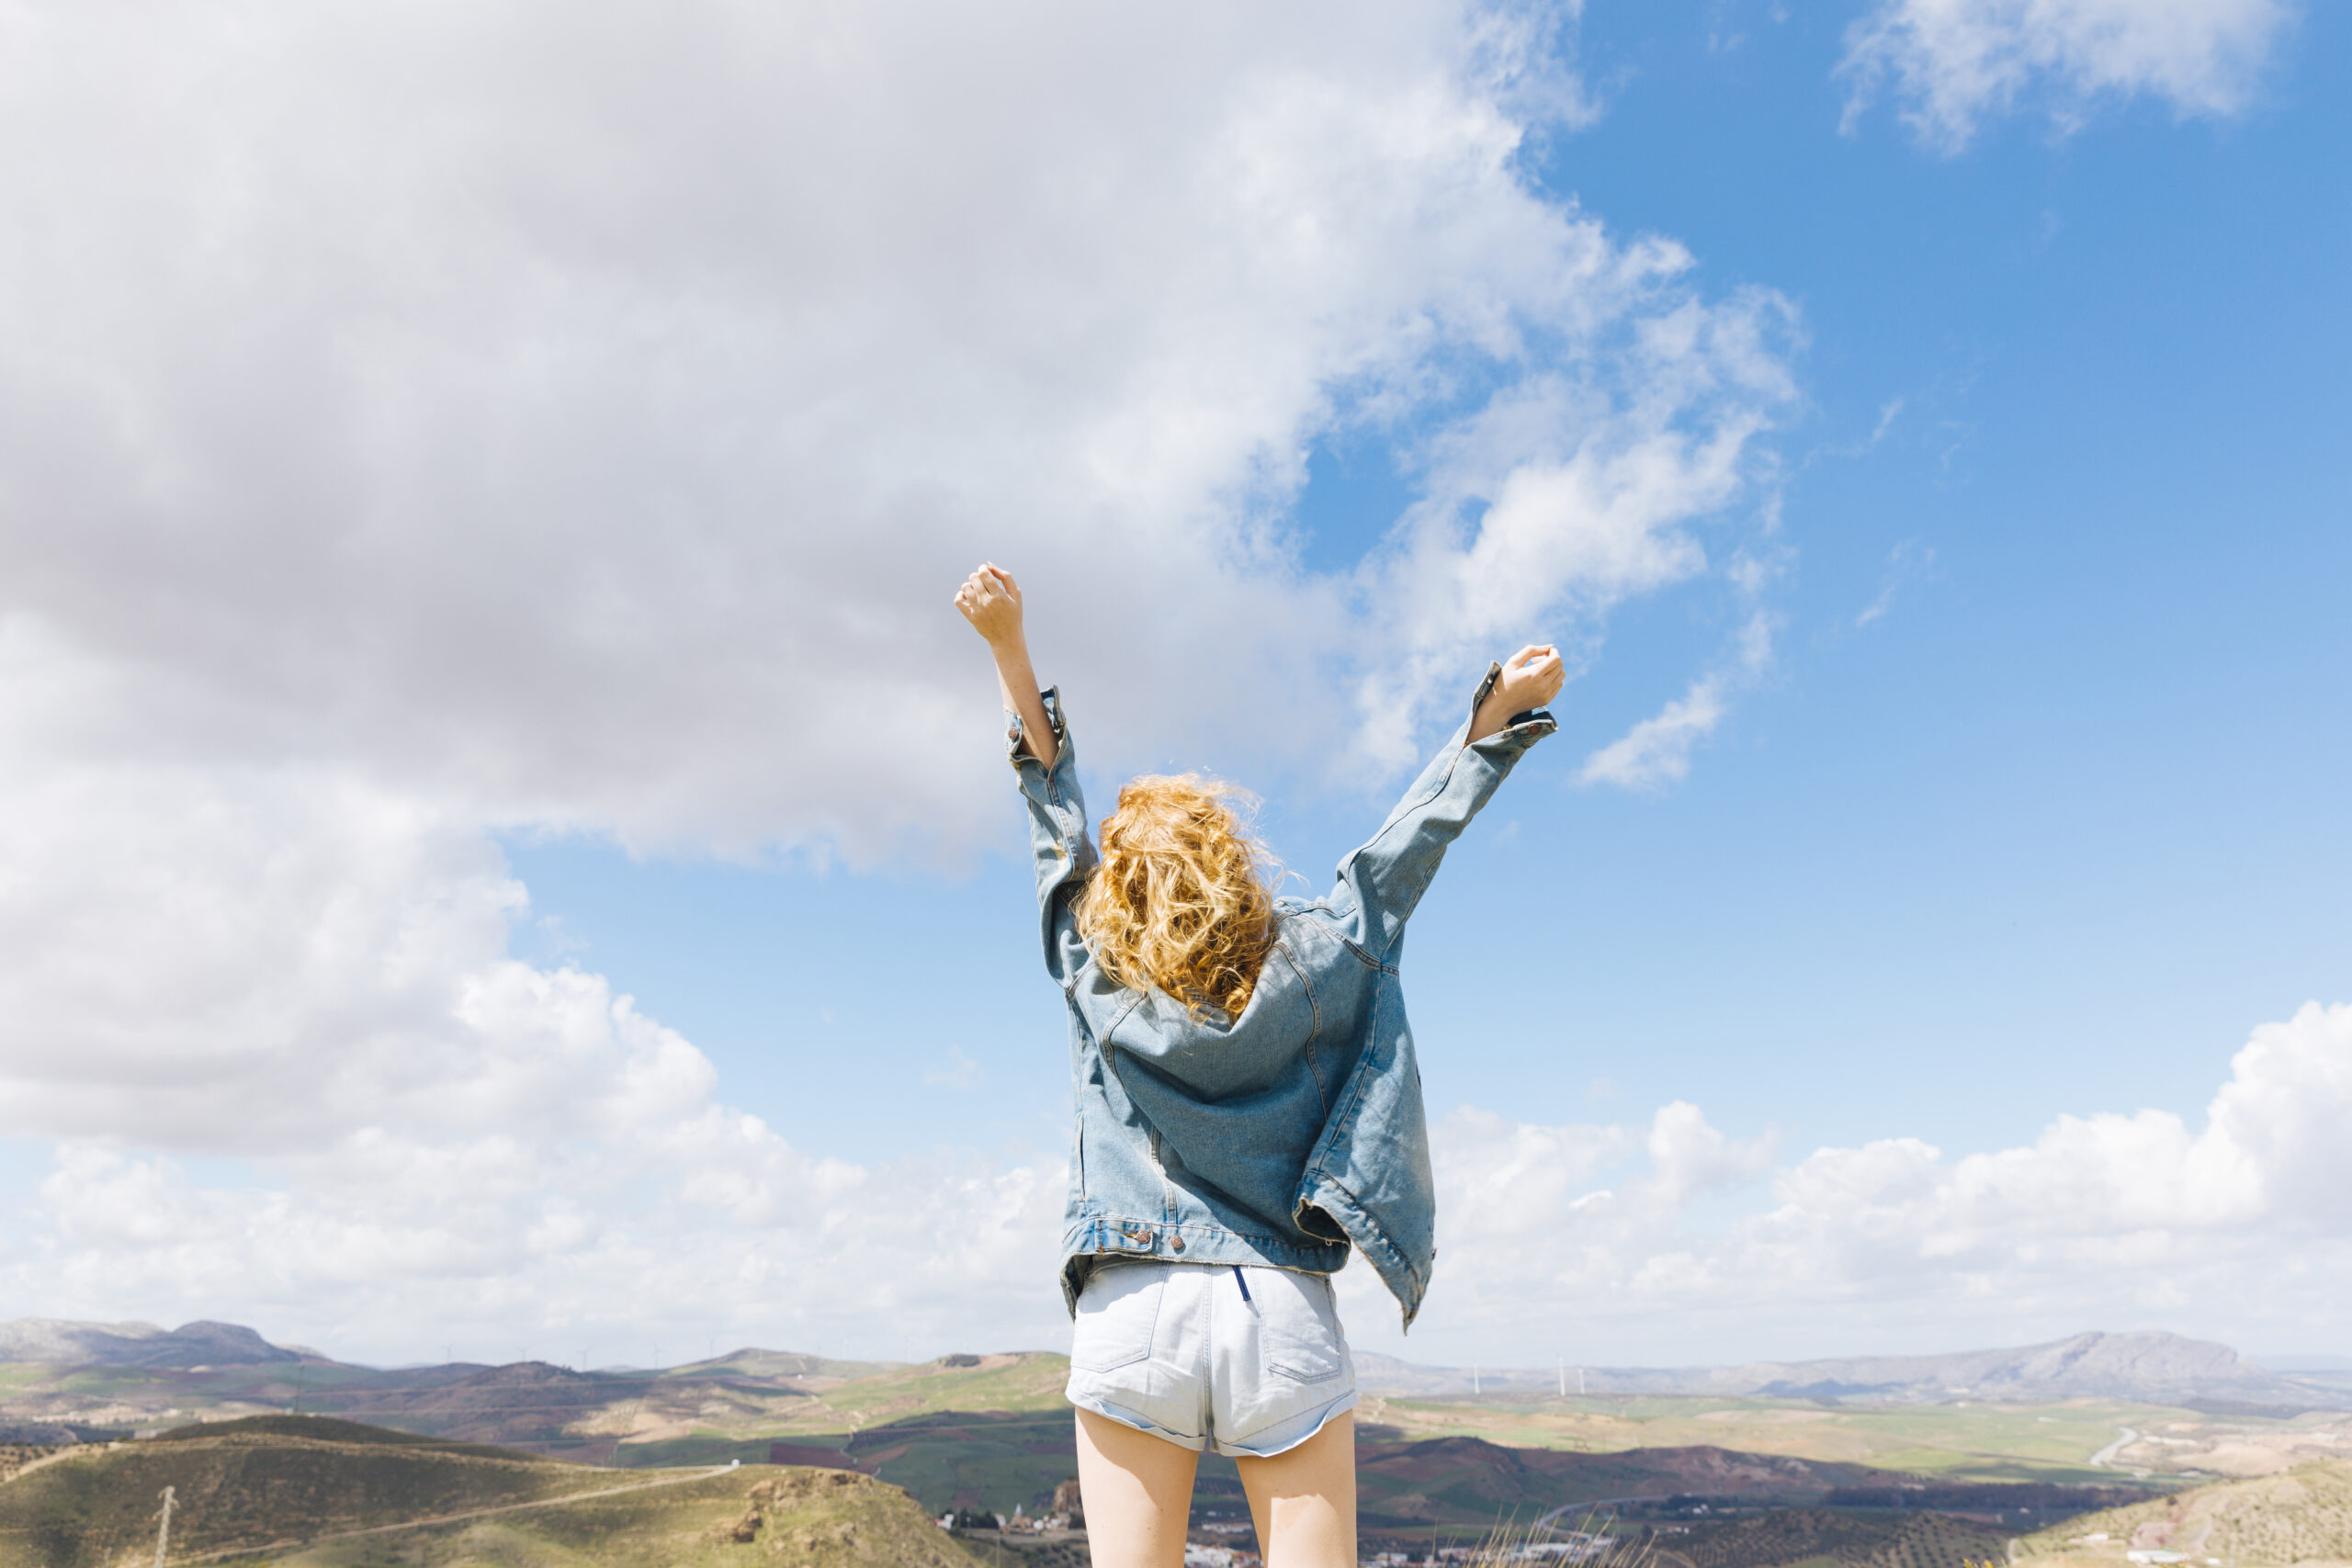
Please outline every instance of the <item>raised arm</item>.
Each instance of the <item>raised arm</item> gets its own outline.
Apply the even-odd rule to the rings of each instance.
[[[954,597],[957,608],[987,643],[993,656],[1005,708],[1020,716],[1023,732],[1022,746],[1050,772],[1057,756],[1057,739],[1043,702],[1026,643],[1020,589],[1009,572],[985,563],[967,579]]]
[[[1007,728],[1008,753],[1030,821],[1041,921],[1040,932],[1048,973],[1059,983],[1069,984],[1087,960],[1073,918],[1072,898],[1097,860],[1088,831],[1086,805],[1077,774],[1076,754],[1057,694],[1039,689],[1024,638],[1020,590],[1010,574],[986,564],[969,577],[954,596],[957,608],[989,643],[998,671],[1004,706],[1016,721]]]
[[[1492,667],[1474,699],[1471,716],[1414,783],[1377,833],[1340,864],[1334,908],[1353,907],[1356,941],[1377,960],[1390,963],[1405,925],[1435,874],[1446,852],[1526,750],[1556,727],[1544,706],[1557,695],[1565,682],[1565,670],[1555,648],[1535,644]]]

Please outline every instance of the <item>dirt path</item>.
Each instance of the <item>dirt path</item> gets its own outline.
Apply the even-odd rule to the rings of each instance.
[[[0,1485],[7,1484],[25,1475],[86,1451],[94,1445],[76,1445],[59,1449],[54,1452],[28,1461],[0,1479]],[[110,1443],[104,1446],[110,1449],[115,1445]]]
[[[326,1542],[378,1535],[600,1498],[705,1480],[740,1469],[740,1461],[683,1476],[669,1476],[652,1481],[560,1496],[492,1506],[446,1515],[410,1519],[391,1524],[322,1533],[296,1540],[191,1554],[172,1553],[172,1563],[211,1562],[265,1552],[303,1549]]]

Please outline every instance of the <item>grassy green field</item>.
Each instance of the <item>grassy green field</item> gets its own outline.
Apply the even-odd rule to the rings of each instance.
[[[2211,1428],[2215,1419],[2188,1409],[2092,1400],[2035,1404],[1831,1405],[1784,1400],[1642,1397],[1594,1398],[1511,1403],[1367,1399],[1359,1418],[1410,1438],[1476,1436],[1510,1446],[1606,1452],[1635,1448],[1703,1445],[1898,1471],[1939,1480],[2112,1483],[2119,1473],[2087,1462],[2125,1429]],[[2342,1416],[2273,1420],[2232,1417],[2230,1427],[2289,1434]]]
[[[919,1416],[947,1412],[1069,1412],[1062,1392],[1069,1379],[1069,1362],[1060,1355],[1031,1352],[974,1358],[975,1366],[958,1367],[934,1362],[888,1370],[819,1391],[813,1398],[797,1405],[789,1420],[777,1428],[780,1435],[861,1429]]]

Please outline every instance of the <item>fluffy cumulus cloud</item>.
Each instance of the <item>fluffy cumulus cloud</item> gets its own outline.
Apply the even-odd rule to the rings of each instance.
[[[347,1354],[419,1355],[449,1339],[490,1355],[598,1345],[614,1359],[719,1337],[878,1355],[929,1355],[949,1346],[1057,1346],[1064,1330],[1049,1283],[1065,1170],[1058,1158],[943,1152],[864,1165],[805,1156],[757,1120],[716,1104],[702,1058],[590,977],[492,963],[458,1006],[478,1065],[429,1137],[418,1120],[350,1127],[268,1164],[276,1180],[234,1180],[218,1162],[129,1152],[99,1140],[64,1143],[40,1190],[40,1222],[11,1238],[0,1268],[10,1299],[112,1315],[138,1303],[197,1300],[266,1325],[295,1324]],[[1724,1134],[1700,1106],[1676,1101],[1638,1124],[1537,1125],[1464,1107],[1434,1128],[1442,1220],[1437,1288],[1409,1342],[1369,1269],[1343,1273],[1340,1291],[1358,1342],[1439,1360],[1657,1362],[1849,1350],[1857,1306],[1894,1350],[2047,1337],[2093,1324],[2271,1334],[2281,1343],[2332,1325],[2352,1278],[2352,1156],[2339,1133],[2352,1111],[2352,1006],[2312,1006],[2254,1032],[2198,1126],[2156,1109],[2057,1118],[2030,1145],[1951,1156],[1912,1137],[1803,1151]]]
[[[1268,743],[1340,731],[1395,755],[1428,693],[1502,639],[1702,571],[1708,556],[1691,525],[1737,496],[1787,383],[1785,309],[1770,295],[1698,296],[1672,243],[1620,240],[1521,176],[1521,142],[1580,109],[1534,19],[1456,0],[1156,14],[1035,3],[980,13],[907,0],[867,6],[557,5],[95,7],[19,2],[0,9],[0,183],[18,217],[0,255],[2,614],[38,628],[57,662],[40,677],[106,682],[92,743],[344,766],[475,818],[568,824],[652,844],[732,849],[821,839],[866,858],[915,840],[954,850],[979,831],[989,689],[944,599],[984,552],[1021,570],[1101,758],[1166,743],[1204,683],[1250,676]],[[1285,518],[1314,437],[1340,426],[1409,434],[1421,502],[1358,571],[1306,572]],[[853,786],[805,759],[879,712],[895,731]]]
[[[1485,1347],[1540,1361],[1564,1345],[1590,1359],[1690,1357],[1691,1343],[1826,1354],[1849,1348],[1855,1305],[1901,1350],[2052,1337],[2087,1325],[2158,1325],[2215,1333],[2269,1332],[2277,1344],[2329,1330],[2352,1283],[2352,1150],[2340,1133],[2352,1114],[2352,1005],[2312,1005],[2253,1032],[2198,1127],[2162,1109],[2058,1117],[2030,1145],[1951,1156],[1913,1137],[1815,1149],[1789,1161],[1766,1140],[1728,1139],[1688,1103],[1660,1108],[1648,1126],[1527,1127],[1482,1111],[1457,1111],[1436,1130],[1444,1260],[1425,1323],[1453,1348]],[[1365,1280],[1352,1287],[1361,1314],[1373,1305]],[[1828,1318],[1846,1338],[1822,1337]]]
[[[51,1168],[0,1236],[0,1294],[54,1315],[227,1315],[305,1334],[347,1353],[400,1359],[450,1341],[493,1357],[601,1342],[615,1359],[706,1337],[858,1348],[877,1355],[951,1343],[1051,1343],[1051,1278],[1063,1177],[1059,1161],[936,1153],[863,1166],[813,1157],[719,1099],[712,1063],[592,973],[536,968],[507,955],[507,919],[524,897],[485,840],[400,796],[290,771],[242,778],[150,766],[33,773],[5,791],[8,1040],[0,1118],[57,1140]]]
[[[2157,98],[2183,116],[2227,116],[2244,108],[2277,39],[2293,17],[2289,0],[1883,0],[1850,30],[1842,69],[1855,90],[1849,116],[1885,90],[1905,101],[1905,117],[1927,141],[1951,151],[1965,145],[1984,118],[2030,101],[2045,107],[2061,129],[2077,124],[2099,101],[2144,95]]]
[[[0,1135],[55,1142],[56,1164],[0,1247],[10,1299],[63,1314],[231,1310],[366,1348],[415,1352],[414,1325],[697,1318],[846,1348],[883,1311],[909,1335],[1017,1342],[1046,1333],[1057,1160],[941,1155],[854,1168],[811,1158],[728,1105],[707,1058],[591,974],[517,963],[506,933],[528,902],[494,846],[502,829],[575,830],[657,852],[959,858],[1000,813],[991,683],[946,595],[981,554],[1021,570],[1046,662],[1083,713],[1096,763],[1162,755],[1187,720],[1269,757],[1338,756],[1357,778],[1399,766],[1490,651],[1536,633],[1591,649],[1613,604],[1716,574],[1772,475],[1767,432],[1789,400],[1797,323],[1769,291],[1702,291],[1670,239],[1624,237],[1527,179],[1523,148],[1586,118],[1554,8],[1429,0],[1154,12],[1032,0],[981,11],[917,0],[777,7],[738,1],[172,6],[0,0]],[[1291,516],[1316,440],[1337,435],[1394,449],[1412,503],[1311,558]],[[1248,685],[1252,732],[1199,693]]]

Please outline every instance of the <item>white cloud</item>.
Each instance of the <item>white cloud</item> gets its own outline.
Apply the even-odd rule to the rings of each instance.
[[[453,1340],[487,1355],[594,1338],[614,1359],[702,1336],[850,1353],[928,1354],[950,1346],[1057,1345],[1064,1325],[1051,1280],[1065,1170],[1057,1153],[947,1151],[863,1163],[812,1157],[720,1100],[709,1062],[593,975],[516,964],[503,945],[513,886],[437,823],[291,779],[259,780],[247,798],[191,791],[177,818],[160,804],[190,781],[141,771],[132,783],[91,773],[76,787],[134,829],[108,858],[66,843],[91,868],[90,908],[155,908],[116,968],[77,975],[90,1019],[66,1019],[68,1049],[11,1051],[0,1099],[11,1125],[69,1134],[34,1201],[0,1233],[0,1294],[62,1315],[229,1316],[354,1355],[405,1359]],[[2278,1343],[2325,1326],[2352,1280],[2352,1006],[2312,1007],[2253,1032],[2199,1127],[2163,1109],[2060,1117],[2028,1145],[1951,1156],[1902,1134],[1779,1163],[1772,1136],[1730,1137],[1693,1103],[1667,1104],[1643,1123],[1546,1127],[1464,1108],[1436,1125],[1442,1263],[1413,1354],[1540,1360],[1566,1342],[1593,1360],[1804,1353],[1867,1321],[1896,1348],[2041,1337],[2089,1324],[2150,1324]],[[1392,1312],[1367,1270],[1342,1281],[1359,1340],[1395,1348]],[[314,818],[296,853],[249,854],[243,836],[264,812]],[[439,884],[467,897],[399,899],[366,882],[449,855]],[[184,924],[218,934],[184,963],[130,962]],[[19,944],[83,918],[68,907],[14,908]],[[21,792],[0,803],[0,822],[34,818]],[[152,1039],[90,1022],[147,1019]],[[7,863],[40,865],[18,839]]]
[[[0,1235],[12,1299],[108,1317],[198,1298],[319,1340],[390,1348],[417,1324],[734,1314],[765,1337],[846,1344],[887,1296],[904,1324],[1050,1325],[1055,1159],[827,1164],[729,1109],[702,1054],[586,973],[515,963],[505,932],[527,906],[492,834],[543,827],[693,852],[966,853],[1004,820],[990,678],[945,594],[982,554],[1022,571],[1048,679],[1062,679],[1099,766],[1200,741],[1398,761],[1491,652],[1537,631],[1590,649],[1611,605],[1706,571],[1713,518],[1771,476],[1760,439],[1791,393],[1792,312],[1767,291],[1705,297],[1670,241],[1625,241],[1528,183],[1519,155],[1531,130],[1590,116],[1548,32],[1557,10],[1433,1],[1154,13],[1035,2],[978,12],[908,0],[820,11],[740,3],[222,6],[117,8],[0,2],[0,1131],[64,1143],[29,1228]],[[1333,429],[1373,430],[1406,446],[1419,500],[1359,569],[1309,572],[1287,522],[1312,441]],[[1253,694],[1243,715],[1197,699],[1222,681]]]
[[[1648,787],[1687,777],[1691,749],[1713,732],[1727,710],[1722,695],[1720,677],[1711,675],[1695,680],[1684,695],[1668,703],[1657,715],[1639,722],[1623,736],[1590,754],[1578,773],[1580,783],[1605,782],[1630,788]]]
[[[2286,0],[1883,0],[1851,28],[1840,70],[1853,85],[1848,121],[1889,85],[1905,103],[1904,118],[1928,142],[1953,152],[1967,144],[1984,119],[2030,101],[2044,103],[2062,130],[2076,126],[2099,100],[2144,95],[2162,99],[2182,116],[2224,117],[2243,110],[2266,62],[2294,14]]]
[[[1770,667],[1775,624],[1771,616],[1761,611],[1752,614],[1742,627],[1734,657],[1722,668],[1695,679],[1681,697],[1670,701],[1657,715],[1636,723],[1626,734],[1588,756],[1577,777],[1583,784],[1606,783],[1627,788],[1654,788],[1687,777],[1693,750],[1713,733],[1728,712],[1732,690],[1758,680]],[[1762,579],[1750,573],[1751,593],[1761,589]]]
[[[855,1167],[804,1159],[756,1122],[713,1110],[662,1134],[607,1139],[590,1151],[493,1137],[455,1145],[366,1137],[281,1167],[281,1186],[207,1184],[173,1159],[69,1144],[40,1191],[42,1226],[0,1265],[13,1301],[39,1301],[68,1315],[111,1315],[157,1305],[181,1318],[190,1303],[350,1356],[394,1362],[431,1355],[453,1342],[462,1354],[513,1359],[517,1335],[549,1350],[595,1339],[610,1359],[650,1359],[660,1339],[813,1347],[852,1355],[926,1356],[955,1346],[1053,1348],[1065,1338],[1054,1270],[1064,1175],[1059,1165],[939,1155]]]
[[[1935,551],[1914,538],[1901,542],[1890,551],[1886,572],[1880,591],[1871,603],[1855,615],[1853,626],[1858,630],[1883,618],[1892,608],[1900,591],[1910,581],[1930,570],[1935,562]]]
[[[1069,682],[1099,761],[1165,750],[1204,680],[1249,677],[1263,747],[1330,737],[1328,681],[1360,675],[1374,731],[1409,725],[1428,681],[1459,682],[1500,637],[1689,573],[1702,558],[1679,529],[1734,493],[1755,434],[1787,390],[1780,304],[1762,294],[1708,302],[1679,280],[1689,258],[1663,241],[1623,244],[1521,175],[1532,84],[1559,81],[1530,16],[1443,0],[1152,15],[1039,3],[977,14],[911,0],[821,13],[712,1],[605,8],[593,26],[559,5],[277,7],[246,3],[147,12],[137,28],[85,6],[18,6],[0,73],[0,180],[26,241],[1,254],[0,610],[94,667],[110,695],[88,728],[122,747],[344,765],[466,814],[724,849],[819,840],[872,857],[911,839],[960,849],[996,819],[989,675],[944,592],[984,553],[1024,574],[1045,661]],[[1408,428],[1494,383],[1432,441],[1430,498],[1371,592],[1298,570],[1280,523],[1312,436],[1340,422]],[[850,771],[804,766],[812,748],[882,711],[894,735]]]
[[[1950,1156],[1915,1137],[1820,1149],[1775,1169],[1768,1141],[1729,1141],[1688,1103],[1661,1108],[1645,1137],[1623,1126],[1532,1128],[1480,1111],[1456,1111],[1437,1128],[1443,1260],[1425,1323],[1437,1342],[1541,1361],[1560,1342],[1611,1346],[1619,1359],[1730,1357],[1852,1350],[1859,1324],[1898,1350],[2018,1341],[2093,1326],[2154,1325],[2278,1343],[2332,1329],[2352,1279],[2352,1145],[2340,1134],[2352,1115],[2352,1005],[2313,1005],[2254,1032],[2197,1130],[2166,1110],[2059,1117],[2030,1145]],[[1359,1317],[1376,1325],[1367,1286],[1350,1291]],[[1647,1164],[1601,1187],[1631,1156],[1639,1138]]]

